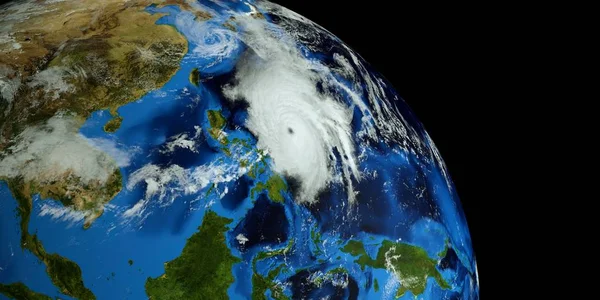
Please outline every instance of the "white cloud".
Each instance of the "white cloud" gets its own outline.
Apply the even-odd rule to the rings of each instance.
[[[149,199],[156,195],[158,196],[159,200],[163,200],[167,194],[168,190],[167,189],[171,189],[171,192],[178,192],[178,186],[171,188],[169,188],[169,184],[173,183],[177,183],[180,185],[185,185],[187,178],[186,170],[178,165],[172,165],[167,168],[162,168],[156,165],[148,164],[137,170],[130,175],[127,185],[127,189],[132,190],[139,182],[146,182],[146,187],[145,198]]]
[[[159,150],[162,153],[172,153],[177,148],[181,148],[190,150],[191,152],[198,153],[197,148],[197,140],[201,137],[202,130],[200,126],[194,126],[195,130],[194,136],[190,138],[187,133],[183,133],[175,135],[169,138],[169,142],[165,145],[164,149]]]
[[[93,147],[107,154],[114,159],[119,167],[124,167],[129,166],[132,156],[136,151],[127,151],[120,148],[118,144],[114,140],[110,139],[102,138],[88,138],[80,134],[80,137],[84,139]]]
[[[71,226],[82,223],[85,219],[87,217],[91,215],[91,212],[77,211],[70,207],[66,207],[59,204],[53,201],[44,200],[41,206],[39,216],[50,216],[54,220],[66,222]]]
[[[15,145],[11,146],[0,161],[0,176],[14,177],[22,176],[27,180],[45,181],[61,178],[66,172],[70,172],[86,183],[93,181],[104,183],[117,167],[115,161],[107,154],[90,145],[87,139],[77,133],[79,122],[75,117],[60,114],[51,118],[44,124],[27,128],[17,137]]]
[[[0,66],[0,96],[6,100],[9,104],[9,106],[4,113],[5,115],[9,113],[14,97],[19,88],[21,84],[21,80],[19,76],[12,70],[4,66]]]
[[[273,159],[275,171],[297,177],[302,183],[298,201],[313,202],[319,191],[323,190],[337,175],[334,166],[337,160],[334,154],[334,149],[340,152],[343,176],[346,183],[349,202],[353,203],[355,195],[352,184],[351,176],[360,179],[354,148],[351,125],[352,117],[352,108],[337,100],[334,95],[320,93],[317,89],[317,82],[332,81],[330,70],[318,62],[305,59],[298,50],[294,39],[283,33],[267,26],[265,22],[249,17],[240,16],[237,20],[243,24],[244,30],[238,35],[251,50],[237,65],[236,85],[224,87],[224,93],[230,100],[244,99],[249,102],[249,117],[246,125],[258,138],[258,148],[266,148]]]
[[[213,62],[209,65],[214,65],[231,56],[240,46],[235,32],[218,25],[211,21],[199,21],[193,13],[184,13],[177,14],[175,22],[176,27],[185,33],[188,40],[197,46],[190,51],[193,58],[205,58]]]
[[[236,236],[236,240],[237,240],[239,244],[243,245],[250,240],[242,234],[241,233]]]
[[[51,95],[52,99],[58,99],[61,93],[72,91],[76,88],[71,84],[66,81],[67,77],[71,76],[70,72],[64,68],[58,67],[51,67],[40,72],[33,76],[31,81],[27,84],[31,87],[39,87],[43,88],[46,93]]]
[[[144,221],[150,213],[149,207],[164,207],[170,205],[180,196],[195,194],[212,185],[234,181],[247,172],[248,168],[240,166],[237,162],[243,160],[251,160],[250,164],[255,163],[263,157],[259,156],[252,159],[252,152],[248,152],[242,146],[231,148],[232,160],[225,162],[221,160],[217,160],[207,164],[187,169],[175,164],[166,167],[162,167],[152,164],[148,164],[137,170],[130,175],[126,187],[129,190],[133,190],[139,183],[145,183],[145,188],[144,197],[121,215],[127,219],[134,218],[138,218],[140,222]],[[221,198],[229,191],[226,187],[220,194]]]
[[[335,62],[339,65],[338,71],[349,79],[354,80],[356,77],[356,72],[350,63],[347,58],[337,53],[334,53],[333,58]]]

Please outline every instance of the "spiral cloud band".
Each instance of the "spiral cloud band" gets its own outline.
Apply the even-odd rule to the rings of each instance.
[[[354,193],[351,176],[358,180],[359,175],[351,129],[352,111],[348,106],[338,101],[333,96],[317,91],[317,82],[328,79],[327,75],[319,72],[322,68],[314,62],[303,57],[296,48],[291,38],[287,43],[285,35],[280,35],[273,29],[264,27],[264,23],[249,18],[242,20],[244,30],[239,36],[250,49],[238,63],[235,84],[224,87],[224,94],[232,101],[244,100],[249,103],[247,127],[258,139],[258,146],[267,150],[273,161],[274,170],[299,180],[300,184],[296,201],[312,203],[320,191],[333,181],[345,183],[350,204],[354,201]]]

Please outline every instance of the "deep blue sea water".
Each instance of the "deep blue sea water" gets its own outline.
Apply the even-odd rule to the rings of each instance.
[[[291,193],[285,193],[285,204],[272,203],[263,193],[250,198],[249,191],[257,181],[264,181],[273,174],[267,163],[265,172],[254,180],[245,175],[231,182],[219,183],[213,192],[207,194],[210,185],[193,195],[179,195],[170,205],[148,207],[153,212],[142,222],[125,219],[122,213],[144,198],[145,184],[139,184],[130,190],[125,188],[108,206],[104,214],[87,230],[82,229],[82,222],[56,221],[50,215],[40,216],[43,205],[53,200],[41,200],[36,195],[30,223],[30,233],[37,233],[47,252],[55,252],[74,261],[82,268],[85,285],[100,299],[114,299],[114,295],[125,295],[123,299],[146,299],[144,285],[147,277],[157,277],[164,273],[164,263],[179,256],[188,238],[196,232],[208,207],[219,215],[234,219],[226,236],[232,254],[245,260],[233,267],[234,283],[227,291],[231,298],[244,298],[252,292],[250,263],[257,252],[285,247],[293,239],[293,251],[284,257],[266,259],[257,264],[258,271],[264,274],[275,265],[286,262],[292,274],[279,274],[278,280],[290,279],[290,290],[302,289],[301,284],[311,274],[343,266],[350,274],[347,287],[342,289],[329,284],[303,291],[315,297],[329,292],[349,297],[354,296],[380,298],[386,293],[394,293],[400,284],[385,270],[362,270],[353,262],[355,258],[339,250],[347,239],[359,239],[365,243],[367,252],[374,258],[380,243],[385,239],[410,243],[421,247],[435,260],[448,243],[455,249],[439,261],[442,276],[451,283],[470,282],[473,256],[467,228],[456,193],[448,187],[439,166],[401,148],[383,144],[363,150],[366,158],[361,163],[361,170],[378,170],[378,174],[354,183],[360,193],[355,207],[346,211],[346,194],[341,185],[334,185],[320,196],[318,203],[308,206],[294,204]],[[173,6],[161,8],[150,6],[147,10],[151,13],[166,13],[157,23],[172,25],[189,40],[188,52],[183,59],[180,69],[166,85],[117,110],[124,120],[115,134],[108,134],[101,128],[111,118],[108,111],[96,111],[82,126],[80,133],[88,138],[113,140],[121,150],[135,153],[128,165],[121,168],[124,187],[133,172],[150,163],[163,167],[176,164],[188,170],[217,160],[224,164],[236,164],[207,133],[209,126],[206,110],[220,110],[230,121],[226,129],[229,139],[240,138],[256,148],[256,139],[240,126],[244,124],[246,112],[228,105],[220,93],[221,84],[230,80],[236,63],[247,46],[236,40],[231,43],[231,54],[219,60],[202,58],[193,52],[199,42],[209,45],[229,37],[215,34],[198,41],[197,32],[182,22],[194,16]],[[34,256],[20,249],[18,218],[15,212],[16,204],[5,183],[0,183],[0,228],[14,228],[0,233],[0,283],[24,281],[33,290],[62,298],[45,273],[45,268]],[[196,126],[203,128],[203,134],[197,141],[197,153],[180,149],[172,153],[158,151],[170,137],[183,132],[193,135]],[[459,285],[451,291],[442,290],[430,277],[425,294],[434,298],[463,294],[464,299],[469,299],[466,287]],[[219,13],[203,26],[218,28],[229,16],[225,9],[211,2],[205,3]],[[423,129],[403,102],[398,102],[400,108],[413,128]],[[194,68],[200,70],[203,81],[199,87],[190,84],[187,77]],[[302,52],[307,58],[316,59],[325,56],[303,48]],[[241,246],[236,239],[238,233],[252,238],[250,243]],[[231,9],[249,11],[248,5],[231,2]],[[321,232],[321,242],[315,245],[310,232]],[[377,278],[380,290],[376,293],[372,287]],[[361,123],[353,122],[354,130],[359,132]],[[230,192],[222,198],[218,195],[226,189]],[[414,299],[408,291],[402,299]]]

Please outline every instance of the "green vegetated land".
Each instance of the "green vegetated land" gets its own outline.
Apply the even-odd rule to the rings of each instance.
[[[106,1],[101,10],[87,9],[94,6],[84,0],[67,4],[54,3],[52,12],[33,15],[29,18],[17,22],[15,32],[35,31],[36,40],[32,40],[27,51],[13,51],[0,56],[0,65],[11,72],[9,76],[15,76],[25,82],[32,82],[41,72],[53,70],[62,74],[62,78],[73,87],[67,91],[52,93],[54,87],[43,83],[32,85],[22,85],[15,95],[9,113],[0,120],[0,153],[12,146],[16,136],[26,129],[49,119],[62,111],[72,113],[83,121],[95,111],[108,109],[113,117],[103,128],[108,132],[114,132],[121,126],[122,118],[116,112],[119,107],[138,99],[149,91],[162,87],[180,67],[181,60],[187,51],[187,40],[172,26],[155,24],[163,16],[149,14],[144,10],[152,1],[125,4],[121,1]],[[32,195],[39,193],[42,199],[52,198],[77,210],[92,211],[91,217],[85,219],[85,229],[103,212],[103,204],[111,200],[121,189],[121,175],[118,170],[109,178],[107,186],[78,182],[74,176],[51,183],[25,181],[22,177],[4,178],[18,203],[17,209],[20,219],[21,247],[31,252],[43,263],[52,282],[64,294],[77,299],[95,299],[93,293],[86,288],[81,277],[81,270],[76,263],[55,253],[47,253],[37,235],[29,233],[28,228],[32,207]],[[0,286],[5,295],[19,299],[41,299],[20,283]],[[48,16],[73,12],[74,6],[79,6],[69,22]],[[91,30],[81,26],[89,23],[92,18],[98,21]],[[48,26],[40,27],[40,21],[53,23]],[[70,191],[71,197],[65,197],[66,190]],[[47,28],[60,28],[53,31]]]
[[[32,207],[32,199],[30,193],[24,193],[30,188],[21,180],[7,180],[8,186],[12,193],[18,204],[18,213],[20,217],[21,243],[22,248],[28,250],[44,263],[46,267],[46,271],[54,285],[58,287],[61,293],[75,298],[87,300],[88,299],[96,299],[91,291],[85,287],[82,278],[81,268],[74,262],[55,253],[47,253],[36,234],[31,235],[28,228]]]
[[[372,259],[367,253],[361,241],[351,240],[341,250],[358,258],[354,261],[363,269],[368,266],[374,268],[387,269],[386,262],[386,256],[393,257],[390,261],[393,267],[393,270],[400,281],[401,286],[397,293],[396,297],[401,297],[406,291],[410,291],[416,296],[424,292],[428,277],[434,278],[438,285],[444,289],[449,289],[450,285],[445,281],[436,267],[436,260],[430,258],[427,254],[425,250],[419,247],[402,243],[396,243],[385,239],[380,246],[375,259]]]
[[[121,124],[123,120],[123,117],[119,116],[116,116],[107,122],[104,126],[104,130],[109,133],[113,133],[120,128]]]
[[[20,299],[31,300],[51,300],[52,298],[43,294],[32,291],[27,286],[20,282],[9,284],[0,284],[0,293],[11,299],[22,300]]]
[[[198,69],[196,68],[195,68],[190,72],[189,79],[190,83],[191,83],[196,86],[199,86],[200,78],[200,73]]]
[[[210,126],[209,133],[213,138],[221,143],[221,144],[225,145],[229,144],[227,138],[222,134],[222,130],[226,124],[226,120],[222,114],[220,110],[207,110],[207,114]]]
[[[275,281],[276,276],[284,269],[284,263],[269,271],[266,277],[261,275],[257,271],[256,265],[258,261],[269,258],[281,255],[285,255],[290,252],[294,243],[294,239],[290,239],[286,247],[281,249],[263,252],[259,252],[255,257],[252,262],[253,273],[252,278],[252,300],[267,300],[266,294],[267,290],[271,290],[271,296],[276,300],[285,300],[289,299],[284,293],[282,286],[278,285]]]
[[[252,284],[253,288],[252,293],[252,300],[267,300],[266,294],[267,290],[271,290],[271,295],[273,299],[278,300],[285,300],[289,299],[284,293],[282,287],[278,285],[275,281],[276,276],[278,275],[285,266],[284,264],[280,264],[280,265],[273,269],[269,271],[266,277],[264,277],[255,272],[253,273],[252,278]]]
[[[251,197],[254,197],[255,193],[260,193],[266,190],[268,194],[269,199],[270,199],[274,202],[280,203],[284,203],[284,199],[283,194],[287,189],[286,184],[281,176],[274,174],[264,183],[262,182],[258,182],[255,187],[251,191]]]
[[[232,265],[242,260],[232,255],[226,244],[225,234],[228,229],[227,227],[233,220],[218,215],[212,211],[207,211],[201,225],[196,233],[189,238],[180,256],[171,261],[165,263],[165,273],[157,278],[148,278],[145,285],[147,295],[152,299],[226,299],[229,286],[235,281],[232,272]]]
[[[348,272],[345,268],[341,267],[337,267],[333,269],[332,269],[321,275],[316,277],[312,280],[312,284],[313,284],[319,287],[324,283],[327,282],[331,282],[334,278],[335,275],[343,275],[348,276]]]

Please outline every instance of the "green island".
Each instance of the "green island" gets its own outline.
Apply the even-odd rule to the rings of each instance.
[[[222,134],[222,130],[226,124],[226,120],[222,114],[220,110],[207,110],[207,114],[210,126],[209,133],[214,139],[218,141],[223,145],[227,145],[229,142],[227,138]]]
[[[275,250],[263,252],[259,252],[256,256],[252,261],[253,267],[255,270],[256,263],[257,261],[280,255],[285,255],[290,252],[292,248],[294,243],[294,239],[290,239],[288,243],[285,248],[283,248]]]
[[[364,271],[365,266],[381,269],[391,269],[398,278],[402,285],[395,296],[399,297],[403,296],[406,291],[411,291],[415,297],[421,294],[425,291],[428,276],[434,278],[440,287],[444,289],[449,289],[450,285],[445,281],[436,267],[436,260],[430,258],[425,250],[419,247],[402,243],[396,243],[388,240],[384,240],[379,248],[376,258],[374,260],[367,254],[362,241],[351,240],[340,250],[358,258],[354,262],[359,264]],[[386,265],[386,257],[390,260],[391,266]]]
[[[330,281],[335,277],[332,276],[339,274],[343,274],[347,275],[348,271],[342,267],[337,267],[333,269],[332,269],[321,275],[313,279],[312,283],[319,287],[324,283]]]
[[[243,139],[241,139],[236,137],[234,138],[233,138],[231,142],[234,144],[240,144],[244,147],[248,149],[252,149],[252,146],[249,144],[247,140]]]
[[[284,198],[282,194],[287,190],[287,186],[282,177],[274,173],[265,183],[261,182],[258,182],[255,187],[251,191],[251,197],[254,199],[255,193],[259,194],[264,191],[267,191],[269,199],[275,202],[280,203],[284,203]]]
[[[320,230],[319,232],[318,229],[319,228],[311,230],[311,238],[315,247],[316,251],[315,250],[315,255],[321,255],[322,253],[322,252],[320,247],[322,242]]]
[[[379,284],[377,278],[375,278],[374,281],[374,291],[377,292],[379,291]]]
[[[47,253],[36,234],[31,235],[29,232],[29,221],[32,209],[32,202],[31,193],[28,192],[30,188],[31,183],[24,183],[22,179],[5,179],[14,197],[17,201],[18,205],[17,211],[20,218],[21,240],[21,247],[29,251],[37,257],[46,267],[46,271],[54,285],[58,287],[63,294],[80,299],[96,299],[91,291],[85,287],[82,278],[82,273],[80,267],[74,262],[55,253]]]
[[[11,299],[15,299],[19,300],[23,299],[30,300],[51,300],[52,298],[48,296],[31,290],[24,284],[20,282],[9,284],[0,284],[0,293]]]
[[[120,127],[123,120],[123,117],[119,116],[117,116],[113,118],[106,123],[103,128],[105,132],[109,133],[113,133],[117,131]]]
[[[443,250],[438,253],[438,257],[441,259],[445,257],[447,254],[448,250],[450,246],[450,242],[449,239],[446,239],[446,241]]]
[[[128,262],[129,266],[132,266],[134,262],[132,259],[129,259]]]
[[[266,277],[263,276],[256,271],[256,265],[259,260],[261,260],[281,255],[285,255],[290,252],[295,241],[291,238],[286,247],[280,249],[258,253],[252,261],[253,274],[252,279],[252,299],[267,299],[266,294],[267,290],[271,290],[271,296],[277,300],[285,300],[289,299],[284,293],[283,288],[274,281],[276,277],[282,270],[285,272],[284,265],[282,264],[268,272]]]
[[[265,150],[261,149],[257,149],[257,153],[259,154],[260,158],[260,160],[250,166],[250,169],[247,174],[250,178],[255,179],[266,171],[268,164],[269,163],[265,160],[268,155]],[[246,142],[246,144],[242,143],[247,149],[253,149]]]
[[[262,174],[266,171],[265,164],[266,163],[260,162],[259,162],[255,164],[251,166],[250,165],[250,169],[248,172],[248,176],[253,179],[256,179],[256,177]],[[259,165],[260,163],[260,167]]]
[[[200,78],[200,73],[198,69],[196,68],[195,68],[190,72],[189,79],[190,83],[191,83],[195,86],[199,86]]]
[[[253,290],[252,291],[252,300],[267,300],[266,294],[267,290],[271,290],[271,297],[276,300],[285,300],[290,299],[283,293],[283,288],[274,281],[276,277],[281,271],[285,265],[282,264],[268,272],[267,277],[263,277],[255,272],[253,272],[252,281]]]
[[[241,262],[240,258],[233,256],[226,244],[225,234],[228,229],[227,227],[233,220],[218,215],[212,211],[207,211],[199,228],[198,232],[194,233],[187,241],[180,256],[171,261],[165,263],[165,273],[157,278],[148,278],[145,285],[146,292],[150,299],[226,299],[229,286],[234,282],[232,267],[235,263]]]

